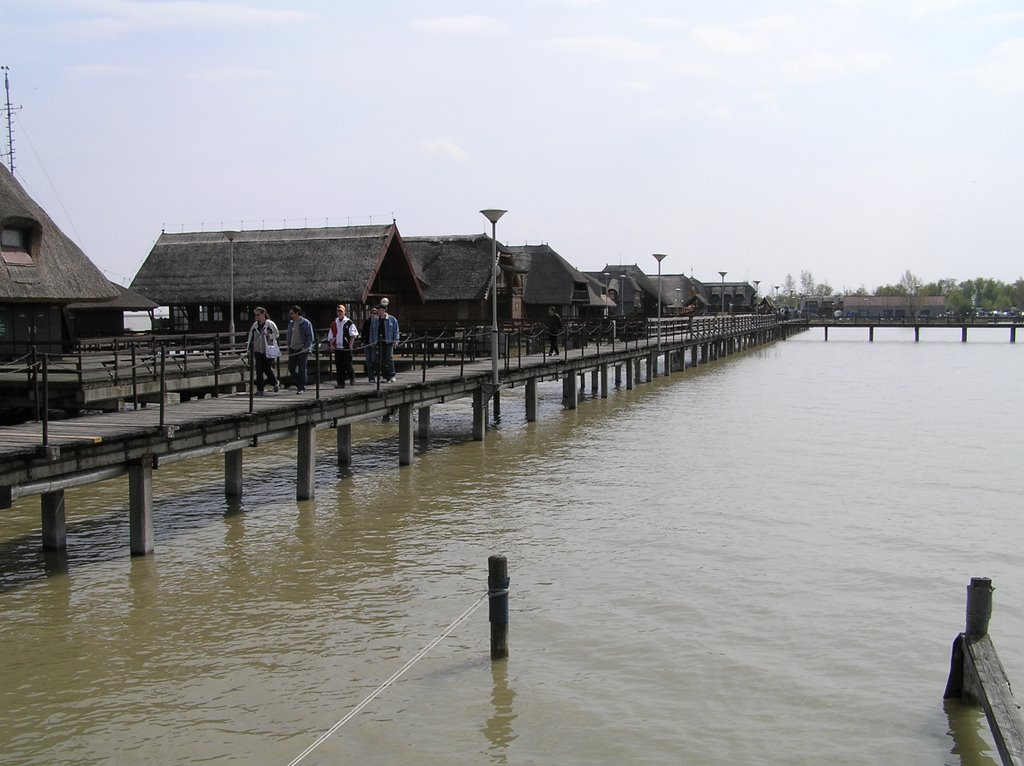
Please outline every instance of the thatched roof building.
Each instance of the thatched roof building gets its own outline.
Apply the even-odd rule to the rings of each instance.
[[[72,302],[109,300],[117,296],[116,290],[79,247],[61,231],[41,207],[29,196],[7,168],[0,166],[0,223],[2,227],[2,240],[0,244],[0,304],[22,303],[65,304]]]
[[[363,305],[388,296],[393,312],[400,312],[403,305],[423,303],[423,290],[395,223],[384,225],[172,234],[162,233],[130,286],[159,304],[172,307],[172,318],[187,314],[189,330],[223,330],[227,325],[227,308],[233,292],[237,322],[252,322],[251,309],[257,305],[266,306],[275,320],[282,319],[286,306],[298,303],[316,326],[326,325],[335,315],[336,302],[351,303],[350,316],[359,320]],[[216,306],[220,312],[203,313],[198,308]]]
[[[404,242],[424,291],[424,305],[408,312],[410,318],[435,322],[468,321],[490,321],[491,274],[495,243],[487,234],[422,237],[407,237]],[[496,243],[499,271],[497,278],[498,308],[499,320],[520,319],[522,312],[522,275],[512,257],[501,243]]]
[[[564,318],[587,316],[603,310],[606,304],[601,284],[575,268],[546,243],[538,245],[508,246],[508,250],[515,255],[517,269],[527,273],[523,301],[529,318],[544,320],[548,306],[554,306]]]

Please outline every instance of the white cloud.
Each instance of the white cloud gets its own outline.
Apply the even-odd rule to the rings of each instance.
[[[218,69],[211,69],[197,72],[192,75],[193,79],[212,82],[228,82],[248,80],[255,80],[266,81],[272,79],[280,79],[279,73],[267,69],[252,67],[226,67]]]
[[[624,37],[607,35],[609,36],[596,36],[561,38],[550,38],[544,44],[551,48],[572,52],[576,52],[595,55],[607,58],[626,60],[647,60],[657,57],[661,51],[660,47],[653,44],[640,42]]]
[[[421,150],[425,153],[433,155],[442,155],[461,162],[467,161],[470,156],[468,152],[459,145],[456,141],[446,138],[437,138],[422,141],[419,146]]]
[[[870,51],[855,51],[843,54],[819,53],[805,54],[785,62],[784,73],[800,81],[817,82],[879,72],[891,66],[893,60],[887,54]]]
[[[1024,91],[1024,37],[1000,42],[993,50],[987,62],[981,66],[968,71],[981,88],[1003,93],[1020,92]]]
[[[716,25],[703,25],[694,28],[690,35],[693,40],[714,52],[726,55],[749,55],[761,52],[763,48],[763,44],[753,36],[742,34],[728,27]]]
[[[492,17],[476,15],[462,15],[422,19],[412,22],[411,26],[415,29],[432,33],[463,35],[494,34],[504,32],[507,26],[501,21]]]
[[[142,2],[131,0],[87,0],[74,5],[79,14],[96,17],[94,21],[114,23],[132,27],[169,27],[203,25],[270,24],[310,20],[313,14],[289,9],[257,8],[245,4],[225,2],[205,2],[198,0],[161,0]]]

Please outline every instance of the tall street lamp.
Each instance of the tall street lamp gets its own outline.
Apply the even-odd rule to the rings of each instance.
[[[721,291],[721,312],[724,316],[725,311],[724,298],[724,281],[727,271],[721,271],[717,272],[721,275],[722,282]]]
[[[661,304],[662,300],[661,291],[661,262],[668,255],[661,253],[656,253],[652,255],[658,261],[658,276],[657,287],[658,291],[657,308],[657,350],[661,351]]]
[[[620,316],[624,316],[624,286],[626,278],[626,274],[623,272],[620,276],[619,293],[618,297],[620,306]]]
[[[237,231],[227,231],[222,232],[229,242],[229,268],[230,272],[229,281],[229,325],[230,343],[233,345],[235,341],[235,321],[234,298],[234,240],[237,235]]]
[[[486,209],[479,211],[492,223],[492,263],[491,286],[492,312],[491,352],[492,362],[492,382],[496,389],[499,384],[498,341],[497,300],[497,273],[498,269],[496,231],[496,222],[508,211],[500,209]]]
[[[605,318],[608,318],[610,312],[609,310],[610,288],[610,283],[611,273],[606,271],[602,274],[605,278],[604,310],[603,314]]]
[[[755,289],[753,307],[756,312],[758,292],[760,280],[754,280],[753,282]]]

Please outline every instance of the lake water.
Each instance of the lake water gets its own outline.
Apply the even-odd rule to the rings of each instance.
[[[418,446],[413,466],[398,468],[397,422],[357,424],[352,467],[337,468],[333,430],[319,432],[316,500],[294,501],[294,441],[245,451],[246,495],[236,507],[225,502],[219,457],[174,464],[155,471],[156,552],[140,559],[128,557],[127,485],[116,480],[68,492],[67,557],[40,553],[39,499],[30,497],[0,515],[0,759],[6,764],[288,764],[417,654],[485,593],[488,555],[507,555],[511,579],[510,658],[491,663],[486,604],[302,760],[301,764],[995,764],[999,760],[980,710],[942,701],[953,638],[963,629],[966,586],[972,576],[989,576],[996,587],[990,632],[1011,680],[1024,684],[1024,531],[1020,522],[1023,349],[1000,330],[975,330],[964,345],[957,330],[927,329],[917,345],[909,329],[878,330],[874,344],[862,330],[811,332],[601,399],[589,392],[577,411],[562,410],[560,384],[541,384],[539,421],[526,424],[521,390],[503,395],[503,421],[482,444],[471,440],[470,408],[464,401],[433,408],[430,444]]]

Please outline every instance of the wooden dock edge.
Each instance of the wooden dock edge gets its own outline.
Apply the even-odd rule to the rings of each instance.
[[[1024,720],[1013,695],[1011,685],[988,632],[988,625],[991,609],[993,587],[989,578],[973,578],[968,588],[966,631],[957,636],[953,643],[950,671],[943,699],[957,698],[969,704],[980,704],[983,708],[992,734],[1004,766],[1024,766]]]

